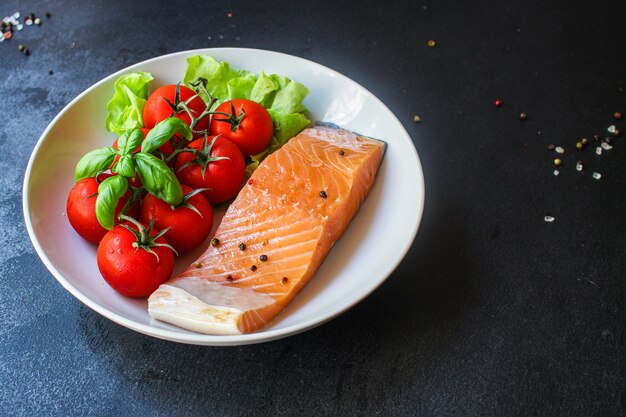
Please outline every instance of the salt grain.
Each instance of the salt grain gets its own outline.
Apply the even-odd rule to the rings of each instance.
[[[563,148],[559,146],[560,147],[556,147],[555,150],[557,153],[562,154],[565,152]]]
[[[560,170],[554,170],[553,173],[554,176],[558,176],[560,172],[558,171]]]
[[[596,146],[596,151],[595,151],[597,155],[602,155],[602,147],[598,146],[597,148]]]
[[[609,150],[613,148],[612,146],[605,142],[603,142],[602,141],[601,146],[604,150]]]
[[[583,164],[581,162],[577,162],[576,166],[576,170],[580,172],[581,172],[583,168]]]
[[[544,217],[544,221],[547,222],[551,223],[552,222],[556,219],[555,218],[551,216],[547,215]]]
[[[601,178],[601,174],[597,172],[594,172],[592,175],[593,178],[597,180],[599,180]]]
[[[608,127],[607,130],[610,133],[615,133],[616,129],[616,126],[614,125],[612,125]]]

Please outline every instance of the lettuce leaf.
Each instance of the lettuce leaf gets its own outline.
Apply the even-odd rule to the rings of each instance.
[[[255,80],[248,80],[249,77],[253,77],[255,75],[245,70],[233,70],[227,62],[219,62],[210,56],[204,55],[196,55],[187,59],[187,69],[183,80],[186,85],[190,87],[190,83],[200,77],[207,79],[207,90],[212,96],[220,99],[220,103],[227,100],[232,99],[231,94],[239,95],[244,93],[249,88],[249,84]],[[235,98],[246,98],[248,97],[238,96]],[[209,97],[203,97],[207,102]]]
[[[207,92],[217,99],[216,106],[225,101],[244,98],[258,102],[267,109],[274,123],[274,134],[268,147],[261,153],[251,156],[251,161],[247,167],[247,171],[250,175],[265,157],[279,148],[308,125],[310,121],[303,113],[307,110],[303,102],[309,91],[305,86],[286,77],[274,74],[269,75],[262,71],[257,75],[245,70],[234,70],[227,62],[220,62],[209,56],[203,55],[197,55],[187,59],[187,70],[184,77],[184,81],[188,86],[200,76],[207,80]],[[207,102],[209,97],[203,97]]]
[[[114,132],[120,135],[129,129],[134,129],[143,127],[143,111],[148,95],[148,91],[153,78],[151,74],[146,72],[137,72],[123,75],[116,80],[114,87],[115,91],[113,96],[107,105],[107,110],[106,127],[109,132]]]

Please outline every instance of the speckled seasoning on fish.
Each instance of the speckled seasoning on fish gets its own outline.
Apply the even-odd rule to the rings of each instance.
[[[263,328],[281,312],[312,277],[334,244],[340,237],[370,191],[384,154],[385,143],[344,130],[328,127],[315,127],[306,129],[265,160],[254,173],[225,214],[215,236],[221,243],[209,247],[189,268],[161,286],[149,297],[149,312],[152,317],[196,332],[221,335],[250,333]],[[239,243],[246,241],[246,251],[240,250]],[[320,198],[320,190],[324,190],[326,198]]]

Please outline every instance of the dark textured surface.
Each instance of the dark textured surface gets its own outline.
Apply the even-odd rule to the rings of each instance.
[[[1,142],[0,173],[0,415],[468,415],[616,416],[625,414],[626,352],[624,338],[626,199],[626,138],[618,139],[613,151],[596,158],[591,147],[576,156],[573,145],[579,137],[605,133],[615,111],[626,113],[626,27],[623,8],[597,0],[581,6],[571,2],[382,2],[356,6],[341,3],[251,2],[129,2],[118,0],[84,3],[4,0],[0,14],[52,12],[41,27],[28,27],[0,45]],[[174,51],[216,46],[239,46],[275,50],[311,59],[346,74],[376,94],[397,115],[412,136],[425,170],[427,196],[423,224],[405,261],[379,290],[346,314],[312,331],[271,343],[243,347],[217,348],[180,345],[142,336],[100,317],[69,295],[44,268],[28,240],[21,212],[21,183],[30,152],[47,124],[73,97],[98,80],[132,63]],[[549,142],[566,147],[561,175],[554,178]],[[586,162],[584,175],[574,171],[576,158]],[[16,47],[23,42],[33,54],[25,58]],[[542,220],[547,212],[557,218],[551,225]],[[428,38],[438,41],[435,49],[425,46]],[[530,116],[525,123],[517,119],[522,110]],[[600,181],[592,180],[591,171],[603,173]],[[414,113],[425,119],[421,124],[412,123]],[[498,109],[492,105],[497,97],[505,103]]]

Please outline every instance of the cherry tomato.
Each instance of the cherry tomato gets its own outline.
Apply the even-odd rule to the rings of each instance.
[[[173,207],[150,193],[144,197],[141,210],[141,221],[147,224],[154,219],[154,226],[160,230],[169,229],[164,236],[179,254],[191,251],[200,245],[210,233],[213,223],[213,212],[211,206],[203,195],[199,193],[191,195],[194,190],[186,185],[181,185],[185,196],[182,204],[177,207]],[[196,211],[189,206],[194,207]]]
[[[107,232],[98,222],[95,211],[95,207],[99,183],[112,174],[102,174],[97,178],[85,178],[77,182],[72,188],[69,193],[66,205],[66,210],[68,219],[73,228],[80,236],[89,241],[97,244]],[[117,217],[128,200],[130,194],[128,193],[120,199],[115,212],[115,216]],[[138,205],[133,205],[128,214],[132,217],[138,216]]]
[[[240,149],[244,157],[257,154],[264,150],[268,145],[271,139],[273,132],[273,125],[272,120],[267,110],[261,105],[253,101],[244,99],[236,99],[231,101],[225,102],[218,106],[215,111],[230,114],[230,117],[218,114],[213,115],[209,130],[211,135],[221,135],[230,140]],[[233,107],[235,111],[233,115]]]
[[[107,283],[116,291],[126,296],[133,297],[144,297],[148,296],[170,277],[174,266],[174,254],[171,248],[167,246],[166,238],[158,235],[157,231],[142,224],[131,222],[124,222],[116,226],[103,237],[98,247],[97,254],[97,262],[100,272]]]
[[[195,154],[191,152],[182,152],[177,156],[175,164],[175,172],[180,182],[192,188],[209,188],[203,194],[211,204],[221,203],[231,198],[239,191],[245,176],[245,161],[239,149],[233,143],[221,136],[195,140],[188,145],[188,149],[195,150]],[[203,175],[203,164],[205,168]]]
[[[148,98],[143,111],[144,128],[152,129],[157,123],[172,116],[176,117],[184,121],[187,125],[191,126],[192,121],[188,112],[183,109],[182,104],[197,94],[193,90],[181,85],[179,87],[179,99],[176,103],[176,91],[177,85],[165,85],[154,91]],[[206,109],[206,103],[198,96],[186,104],[195,118],[199,117]],[[194,128],[194,132],[208,129],[209,120],[209,116],[204,116],[197,124]],[[202,135],[194,133],[197,136]],[[169,104],[166,99],[170,102]]]

